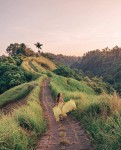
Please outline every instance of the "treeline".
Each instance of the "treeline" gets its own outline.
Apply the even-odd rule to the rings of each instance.
[[[84,55],[78,64],[73,64],[72,67],[75,68],[82,69],[84,72],[85,73],[90,76],[102,76],[104,80],[105,81],[109,83],[120,93],[121,93],[121,48],[117,46],[116,45],[113,49],[109,49],[108,47],[102,50],[97,49],[97,50],[90,51]]]
[[[64,65],[69,67],[73,64],[79,62],[80,62],[81,58],[81,57],[72,56],[68,56],[60,54],[55,55],[57,54],[47,53],[42,53],[40,54],[47,58],[53,61],[55,64],[60,65],[64,64]]]
[[[35,54],[35,53],[32,49],[27,47],[27,45],[23,43],[19,44],[17,43],[13,43],[15,44],[11,44],[7,47],[6,51],[9,55],[10,56],[22,55],[27,56],[34,56]]]

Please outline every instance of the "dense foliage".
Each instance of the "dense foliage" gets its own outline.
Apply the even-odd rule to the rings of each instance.
[[[81,59],[81,57],[72,56],[68,56],[60,54],[55,55],[57,54],[47,53],[42,53],[40,54],[54,62],[55,64],[60,65],[64,64],[65,65],[69,67],[75,63],[79,62]]]
[[[70,77],[78,80],[81,80],[83,76],[83,72],[80,70],[81,71],[76,70],[72,70],[72,69],[66,66],[63,66],[63,65],[59,67],[52,72],[57,73],[55,74],[59,75],[66,77]]]
[[[91,76],[93,75],[102,76],[104,78],[104,82],[105,81],[113,85],[113,86],[117,91],[121,93],[121,48],[120,48],[117,46],[112,49],[108,49],[108,48],[101,50],[103,51],[97,50],[91,51],[85,54],[82,58],[82,59],[79,64],[80,68],[81,69],[86,73]],[[73,67],[75,67],[77,66],[73,64]]]
[[[19,44],[17,43],[13,43],[15,44],[10,44],[7,48],[6,50],[10,57],[11,56],[21,55],[19,54],[27,56],[32,56],[36,54],[32,51],[33,50],[29,48],[23,43]]]
[[[5,57],[3,58],[4,57],[0,58],[0,88],[1,86],[0,91],[0,93],[2,93],[7,90],[17,85],[30,81],[32,78],[32,74],[27,72],[20,67],[21,61],[21,59],[16,57],[15,58],[11,57]]]
[[[95,92],[99,94],[104,93],[109,93],[110,94],[114,92],[114,90],[110,84],[109,83],[105,83],[102,79],[103,78],[95,77],[91,77],[85,76],[83,79],[84,82],[85,80],[85,83],[93,89],[95,90]]]

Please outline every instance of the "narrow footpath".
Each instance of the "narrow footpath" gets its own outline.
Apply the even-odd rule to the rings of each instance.
[[[36,150],[92,150],[91,140],[90,139],[88,135],[84,129],[79,123],[78,121],[73,118],[72,119],[69,115],[65,120],[58,122],[56,122],[53,114],[52,107],[53,107],[55,103],[52,96],[50,89],[50,84],[49,79],[46,79],[44,82],[41,94],[41,100],[44,107],[45,114],[48,124],[48,129],[46,133],[42,136],[35,149]]]

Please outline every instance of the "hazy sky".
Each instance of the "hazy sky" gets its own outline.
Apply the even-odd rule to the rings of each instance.
[[[99,48],[100,49],[107,47],[111,48],[116,45],[121,46],[121,0],[0,0],[0,54],[3,54],[10,43],[16,43],[14,42],[22,43],[22,42],[26,44],[34,50],[37,51],[34,45],[34,43],[38,42],[43,43],[43,51],[50,52],[58,54],[60,53],[68,55],[81,55],[87,51]]]

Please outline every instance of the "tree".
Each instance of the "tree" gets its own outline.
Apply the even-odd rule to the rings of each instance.
[[[17,64],[16,59],[13,59],[13,57],[6,57],[5,59],[1,60],[0,61],[0,94],[13,87],[21,84],[32,80],[32,74],[26,71],[19,66]]]
[[[13,43],[15,44],[10,44],[7,48],[6,50],[9,55],[9,56],[16,55],[16,52],[19,47],[19,44],[17,43]]]
[[[53,71],[55,74],[60,75],[66,77],[68,77],[73,78],[77,80],[81,80],[83,75],[81,74],[81,70],[79,73],[79,70],[77,74],[76,70],[74,70],[66,66],[63,66],[63,65],[59,67]]]
[[[23,55],[27,56],[31,56],[35,55],[34,51],[33,51],[29,48],[23,43],[19,44],[17,43],[13,43],[15,44],[10,44],[7,48],[6,50],[9,55],[10,56],[14,56],[22,54]]]
[[[39,49],[43,49],[41,48],[43,45],[44,44],[40,44],[38,41],[37,43],[33,44],[38,48],[38,53],[40,54],[40,50]]]

